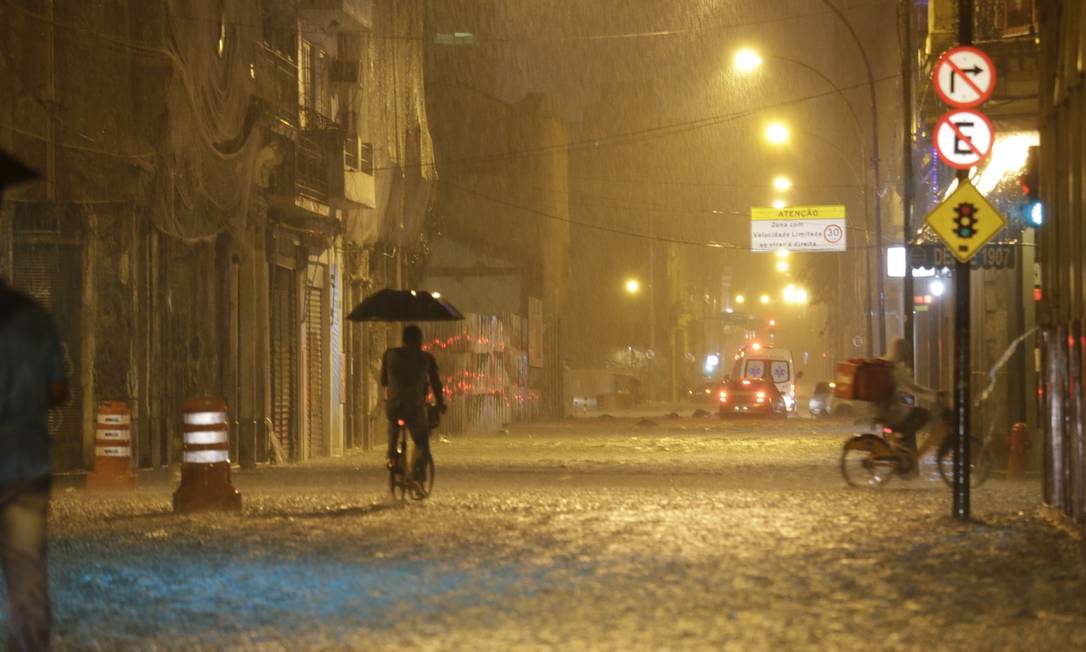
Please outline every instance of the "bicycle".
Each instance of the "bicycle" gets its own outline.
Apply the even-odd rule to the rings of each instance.
[[[395,463],[389,467],[389,489],[394,498],[398,497],[404,503],[409,495],[413,500],[420,501],[429,497],[432,491],[435,473],[432,455],[427,455],[426,460],[419,462],[417,448],[409,436],[405,420],[397,419],[398,435]],[[424,476],[420,479],[415,477],[421,466]],[[431,416],[431,434],[436,426]]]
[[[878,487],[888,483],[895,475],[908,479],[919,466],[920,461],[932,448],[936,449],[935,460],[940,475],[947,486],[953,486],[953,459],[958,437],[953,427],[953,412],[943,409],[934,430],[915,453],[901,444],[900,435],[886,422],[878,419],[873,422],[875,432],[867,432],[853,437],[845,442],[840,461],[840,470],[847,484],[858,487]],[[988,443],[975,436],[971,436],[970,484],[974,487],[982,485],[990,476],[995,465],[994,453]]]

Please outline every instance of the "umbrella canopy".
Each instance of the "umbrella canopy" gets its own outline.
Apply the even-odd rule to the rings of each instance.
[[[36,172],[19,161],[2,151],[0,151],[0,193],[6,187],[18,183],[38,178],[40,176]]]
[[[444,299],[424,291],[383,289],[365,298],[347,317],[354,321],[449,321],[462,320],[463,316],[457,309]]]

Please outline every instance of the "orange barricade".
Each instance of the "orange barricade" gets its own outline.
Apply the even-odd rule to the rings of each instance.
[[[102,401],[97,408],[95,443],[95,470],[86,476],[86,490],[99,490],[132,489],[135,485],[135,477],[132,471],[132,447],[130,410],[126,403],[118,401]]]
[[[232,486],[230,476],[231,470],[229,456],[229,432],[227,406],[221,398],[200,398],[186,401],[183,405],[183,451],[180,486],[173,496],[174,512],[211,511],[226,511],[241,510],[241,493]]]

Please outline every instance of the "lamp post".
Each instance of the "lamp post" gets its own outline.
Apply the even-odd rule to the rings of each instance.
[[[873,184],[877,192],[872,193],[865,174],[863,180],[863,203],[865,212],[870,201],[870,195],[874,195],[875,212],[876,264],[877,290],[880,298],[879,309],[879,343],[881,351],[885,349],[885,303],[882,274],[881,233],[881,211],[878,199],[877,190],[879,183],[877,145],[877,122],[874,127],[873,146],[875,150],[874,179]],[[871,255],[869,231],[865,226],[864,232],[866,245],[864,259],[867,282],[864,304],[866,316],[865,321],[867,352],[871,356],[874,337],[872,320]],[[822,72],[802,61],[778,55],[766,55],[771,59],[786,62],[807,70],[822,80],[833,89],[844,104],[859,133],[863,129],[859,117],[841,88]],[[744,72],[751,72],[765,62],[758,53],[749,49],[743,49],[736,53],[734,60],[735,67]],[[867,161],[867,155],[864,140],[861,136],[859,143],[861,161]],[[869,80],[872,90],[872,107],[875,108],[874,99],[873,79],[868,65]],[[779,144],[780,140],[775,140],[767,130],[767,136],[771,141]]]
[[[822,0],[846,28],[859,51],[865,67],[869,92],[872,129],[872,161],[873,183],[875,189],[874,204],[876,271],[878,295],[879,350],[884,352],[886,346],[884,273],[882,249],[881,210],[878,192],[880,185],[878,116],[876,91],[873,72],[867,53],[855,30],[840,9],[829,0]]]

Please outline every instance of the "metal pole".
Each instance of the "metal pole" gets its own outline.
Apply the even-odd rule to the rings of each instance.
[[[648,395],[650,401],[655,400],[655,358],[656,350],[655,281],[655,266],[654,255],[655,251],[654,228],[653,212],[649,211],[649,278],[648,285],[649,299],[649,348],[653,355],[648,360]]]
[[[903,144],[902,176],[903,224],[904,243],[907,257],[908,247],[913,235],[912,216],[914,189],[912,154],[914,116],[912,96],[912,21],[912,0],[902,0],[899,6],[903,35],[902,68]],[[903,330],[904,338],[907,344],[906,363],[913,372],[915,378],[914,293],[914,283],[912,267],[906,262],[903,290],[902,312],[904,319]]]
[[[829,0],[822,0],[830,9],[846,28],[859,51],[865,67],[870,98],[872,130],[872,165],[874,192],[874,210],[875,254],[878,303],[878,342],[880,351],[886,351],[886,327],[885,322],[886,304],[885,299],[882,227],[881,221],[879,143],[877,99],[873,71],[865,49],[855,30],[841,11]]]
[[[954,474],[952,515],[959,520],[970,520],[970,363],[970,263],[958,261],[955,267],[955,388],[954,395],[957,438],[953,461]],[[972,41],[973,0],[958,0],[959,16],[958,34],[960,45],[970,45]],[[956,174],[959,184],[968,182],[968,170],[961,170]]]
[[[874,343],[872,318],[873,314],[872,298],[873,292],[872,286],[870,229],[868,225],[867,213],[870,195],[875,195],[877,204],[877,193],[871,191],[866,171],[863,167],[867,162],[867,155],[863,136],[858,133],[863,129],[859,118],[843,90],[819,70],[799,60],[777,55],[767,55],[772,59],[789,63],[803,68],[812,73],[828,84],[836,93],[844,104],[857,129],[861,161],[860,181],[863,189],[864,235],[864,255],[863,259],[864,273],[854,277],[858,286],[861,278],[866,279],[863,304],[865,331],[864,350],[867,357],[875,355],[872,348]],[[849,337],[844,334],[846,345],[844,350],[848,351]]]

